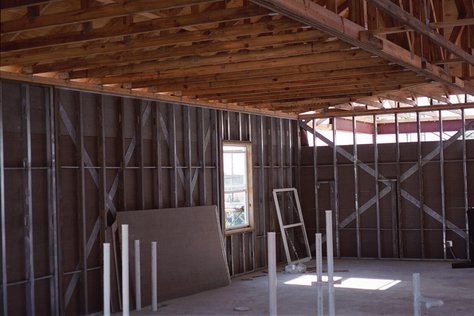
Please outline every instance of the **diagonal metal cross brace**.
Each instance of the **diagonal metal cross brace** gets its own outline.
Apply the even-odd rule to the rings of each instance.
[[[160,112],[159,114],[160,124],[164,138],[168,146],[170,146],[169,135],[168,131],[166,127],[166,124]],[[185,179],[184,175],[183,170],[182,170],[178,168],[177,172],[183,185],[185,184]],[[181,165],[181,164],[178,157],[176,157],[176,159],[177,165]]]
[[[467,235],[464,231],[448,220],[446,218],[446,226],[462,238],[466,240],[467,239]],[[401,191],[401,195],[407,200],[417,207],[420,208],[422,203],[418,200],[412,195],[405,190],[403,188]],[[441,223],[443,219],[442,216],[425,204],[423,204],[423,209],[425,213],[426,213]]]
[[[77,143],[76,132],[74,127],[68,115],[61,104],[59,106],[59,113],[68,134],[76,147],[77,149]],[[83,147],[84,164],[88,167],[87,169],[98,189],[99,187],[99,180],[98,171],[92,166],[94,166],[90,157],[86,149]],[[112,212],[116,213],[116,208],[109,196],[107,198],[107,204],[112,211]]]
[[[463,131],[462,129],[445,141],[443,141],[443,145],[442,148],[439,146],[422,158],[421,163],[421,168],[425,165],[435,157],[440,154],[441,150],[445,149],[451,145],[462,135]],[[403,173],[400,177],[400,181],[402,182],[409,178],[411,176],[419,169],[419,165],[415,164],[409,169]],[[466,125],[466,130],[474,127],[474,121],[471,121],[470,123]]]
[[[164,138],[168,146],[170,146],[169,134],[163,117],[160,112],[159,116],[160,122],[160,126],[161,126]],[[198,177],[198,173],[195,169],[194,173],[191,178],[192,178],[191,183],[191,190],[193,193]],[[210,141],[210,126],[209,126],[206,132],[204,144],[204,150],[205,152]],[[178,170],[177,171],[182,184],[184,185],[185,183],[185,177],[182,169],[178,168]],[[181,164],[178,157],[176,157],[176,159],[177,165],[181,165]],[[191,195],[191,199],[194,200],[192,196],[192,192]]]
[[[130,161],[136,146],[137,142],[137,131],[136,131],[126,151],[124,158],[124,163],[126,167]],[[117,173],[115,177],[110,190],[108,193],[108,199],[112,202],[114,198],[118,189],[119,181],[119,173]],[[145,126],[150,116],[151,109],[150,102],[147,102],[144,110],[141,114],[141,129]],[[116,214],[112,211],[113,215]]]
[[[113,202],[118,186],[119,174],[117,174],[115,178],[112,186],[106,198],[106,207],[115,215],[117,211]],[[67,114],[62,106],[60,105],[59,109],[61,117],[68,133],[76,146],[76,132]],[[86,249],[86,257],[88,257],[97,238],[100,230],[100,217],[97,217],[93,230],[87,242]],[[79,280],[80,275],[76,273],[73,276],[67,287],[65,294],[65,306],[69,306],[68,305]],[[137,137],[136,132],[133,138],[127,149],[125,157],[125,164],[127,165],[131,158],[136,145],[136,139]],[[150,113],[150,104],[148,103],[142,115],[142,128],[146,123]],[[92,178],[97,187],[99,187],[98,172],[93,168],[88,168]],[[92,160],[84,148],[84,158],[85,164],[89,167],[93,166]],[[78,263],[75,270],[79,270],[80,266]]]
[[[315,135],[329,146],[329,147],[334,148],[334,143],[323,135],[318,132],[314,130],[306,124],[302,122],[300,122],[300,126],[305,130]],[[369,166],[362,161],[358,159],[357,160],[358,166],[363,170],[370,175],[375,178],[377,178],[377,176],[381,179],[386,179],[385,177],[379,174],[377,175],[374,169]],[[342,156],[347,159],[351,161],[354,161],[354,155],[353,155],[344,149],[336,146],[336,151]],[[387,183],[385,185],[388,187]]]
[[[330,146],[334,148],[334,143],[316,131],[311,128],[306,124],[300,120],[300,126],[307,131],[315,135]],[[430,216],[442,224],[442,217],[435,211],[425,204],[423,204],[423,211]],[[419,165],[415,163],[415,165],[403,173],[400,177],[400,184],[407,179],[419,169]],[[374,204],[375,204],[377,200],[376,195],[359,208],[359,215],[363,214],[368,209]],[[440,153],[441,147],[439,146],[424,157],[422,166],[431,160]],[[462,129],[443,143],[443,150],[447,148],[456,141],[462,133]],[[356,212],[353,213],[340,222],[340,228],[343,228],[356,219]],[[376,177],[375,170],[366,164],[358,160],[361,168],[374,177]],[[353,155],[341,148],[336,146],[336,150],[342,155],[353,162],[354,157]],[[450,222],[449,228],[465,239],[467,238],[461,229],[452,223]],[[379,199],[383,197],[390,192],[388,185],[385,189],[379,192]],[[467,125],[467,129],[474,127],[474,120]],[[416,200],[412,195],[409,201],[416,205]],[[401,194],[404,198],[408,199],[408,194]],[[380,173],[378,178],[385,179]],[[418,206],[421,204],[418,200]]]
[[[65,307],[67,307],[71,299],[76,286],[80,278],[80,273],[76,273],[72,276],[71,280],[68,285],[65,294]],[[99,234],[100,228],[100,221],[101,220],[97,219],[94,225],[93,229],[89,238],[87,242],[87,248],[86,257],[88,257],[89,256],[93,246]],[[75,266],[75,271],[77,271],[81,268],[79,264]]]

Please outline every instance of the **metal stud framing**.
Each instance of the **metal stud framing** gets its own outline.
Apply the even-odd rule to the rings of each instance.
[[[466,128],[465,113],[464,109],[461,110],[462,128],[462,155],[463,181],[463,187],[464,205],[464,209],[467,210],[469,206],[468,194],[468,180],[467,165],[466,142]],[[471,232],[469,227],[467,213],[466,211],[465,216],[467,240],[469,240]],[[466,243],[466,253],[468,258],[471,256],[469,243]]]
[[[394,114],[395,136],[395,153],[396,175],[396,210],[396,224],[395,226],[397,231],[396,234],[396,242],[397,240],[396,248],[398,253],[398,257],[403,258],[404,254],[403,249],[403,244],[402,223],[401,195],[398,193],[401,192],[401,182],[400,184],[401,166],[400,142],[399,131],[400,133],[398,114],[396,113]]]
[[[316,233],[320,233],[320,216],[318,188],[319,184],[318,183],[318,173],[317,168],[313,168],[314,186],[314,197],[315,213],[315,217]],[[317,142],[316,134],[312,134],[313,140],[313,166],[317,166],[318,165],[317,154],[317,149],[316,140]],[[315,129],[316,125],[316,119],[313,119],[312,123],[313,125],[313,129]]]
[[[78,193],[79,209],[77,213],[78,215],[78,231],[80,231],[79,246],[78,248],[80,253],[81,261],[81,279],[80,277],[81,285],[81,304],[83,309],[82,312],[86,314],[88,313],[88,295],[87,291],[88,287],[87,255],[87,251],[86,247],[87,243],[87,228],[86,205],[85,180],[84,143],[83,128],[83,119],[84,95],[79,92],[79,103],[77,117],[77,122],[78,130],[76,143],[78,144],[77,152],[79,165]]]
[[[96,95],[78,91],[42,86],[46,97],[39,103],[45,106],[45,157],[47,165],[43,167],[48,184],[44,199],[47,203],[48,226],[40,229],[48,229],[48,259],[49,275],[35,278],[33,259],[34,246],[32,216],[36,199],[32,194],[32,156],[35,152],[31,137],[30,90],[32,85],[12,82],[21,91],[22,119],[23,158],[23,197],[21,201],[25,215],[25,246],[24,250],[26,278],[21,283],[25,290],[25,310],[28,315],[35,315],[35,281],[49,278],[49,300],[40,304],[48,304],[52,315],[71,313],[93,313],[98,311],[97,297],[90,291],[94,286],[101,287],[96,270],[101,269],[98,247],[111,236],[113,243],[115,233],[105,234],[118,211],[149,207],[162,208],[217,204],[223,220],[221,177],[221,141],[225,139],[251,141],[256,149],[255,170],[254,193],[255,231],[237,234],[228,245],[229,262],[234,265],[233,274],[236,275],[263,267],[266,263],[265,235],[268,230],[269,218],[275,217],[265,198],[274,187],[273,181],[279,185],[296,186],[298,159],[293,159],[299,142],[294,141],[298,126],[296,121],[211,109],[194,109],[178,104],[170,104],[105,95]],[[9,153],[4,152],[4,103],[12,100],[3,94],[0,106],[0,155],[1,257],[2,269],[1,273],[2,313],[8,314],[8,285],[7,263],[7,244],[5,200],[15,197],[5,196],[4,159]],[[76,234],[72,240],[80,252],[74,256],[77,261],[71,263],[71,252],[77,251],[67,246],[71,241],[67,234]],[[77,224],[72,231],[64,225],[65,220],[71,221],[71,216]],[[69,199],[72,191],[74,208],[65,208],[65,199]],[[153,170],[153,188],[148,188],[148,170]],[[277,135],[266,130],[270,125],[276,128]],[[115,294],[114,305],[120,305],[120,297]],[[199,199],[192,193],[199,187]],[[98,217],[91,222],[91,212]],[[275,159],[266,158],[276,153]],[[97,194],[88,194],[94,189]],[[154,196],[150,197],[147,192],[152,192]],[[2,80],[0,89],[5,87]]]
[[[358,160],[357,137],[356,139],[357,131],[357,125],[356,118],[352,115],[352,125],[353,147],[353,164],[354,186],[354,207],[356,214],[356,233],[357,253],[357,257],[360,258],[361,256],[361,248],[360,225],[359,202],[359,187],[358,164]]]
[[[0,227],[1,249],[1,262],[2,266],[1,271],[1,275],[3,315],[8,315],[8,295],[7,286],[8,280],[7,275],[6,232],[5,233],[6,225],[5,202],[5,188],[4,165],[4,159],[3,124],[3,98],[1,97],[3,94],[3,85],[0,80]]]
[[[339,222],[340,224],[339,211],[339,193],[338,170],[337,166],[338,162],[337,157],[337,132],[336,119],[333,119],[332,129],[333,143],[334,144],[332,153],[333,163],[333,172],[334,188],[334,192],[335,224],[335,230],[336,256],[339,257],[341,256],[340,241],[340,228]]]
[[[22,83],[21,87],[22,95],[23,137],[23,167],[24,199],[25,233],[25,253],[26,291],[26,307],[27,315],[35,315],[35,289],[34,258],[33,253],[34,249],[33,230],[32,180],[31,157],[31,119],[30,112],[31,108],[30,101],[30,86]]]
[[[418,183],[419,195],[418,195],[420,203],[419,211],[420,215],[420,246],[421,258],[424,259],[425,257],[424,233],[424,213],[422,205],[424,204],[423,181],[422,149],[421,134],[421,128],[420,113],[418,112],[416,113],[417,133],[417,149]]]
[[[267,252],[266,247],[267,244],[266,239],[266,219],[265,196],[264,192],[266,188],[264,178],[265,180],[265,172],[264,159],[265,151],[264,142],[265,136],[264,121],[264,117],[260,116],[258,121],[260,134],[259,141],[259,183],[258,185],[260,194],[259,195],[259,224],[258,228],[259,237],[263,237],[260,240],[260,249],[265,253]],[[262,261],[263,265],[266,265],[266,256],[263,256]]]
[[[438,119],[439,125],[439,145],[441,149],[439,155],[440,180],[440,185],[441,205],[442,227],[442,231],[443,253],[443,258],[447,260],[446,235],[446,214],[445,191],[445,187],[444,183],[445,179],[444,172],[444,157],[443,138],[443,124],[442,111],[438,112],[439,121]]]
[[[377,118],[374,114],[373,119],[373,133],[374,155],[374,169],[375,177],[373,177],[374,181],[375,190],[376,208],[376,219],[377,241],[377,257],[380,259],[382,256],[381,233],[381,221],[380,208],[379,181],[378,177],[379,171],[379,157],[377,137],[378,133],[377,126]]]
[[[352,214],[344,214],[341,220],[337,219],[335,224],[342,229],[354,221],[357,232],[357,257],[361,254],[360,232],[363,228],[358,218],[374,204],[376,208],[376,221],[377,239],[373,252],[378,258],[382,258],[382,248],[381,207],[379,201],[392,191],[396,189],[395,204],[397,208],[394,228],[396,232],[393,236],[397,243],[394,249],[394,255],[402,257],[407,257],[406,247],[413,246],[413,241],[407,246],[403,243],[407,238],[405,234],[412,230],[404,227],[402,220],[413,207],[420,210],[420,223],[417,229],[420,233],[420,247],[417,257],[422,258],[433,258],[433,254],[426,256],[426,247],[441,247],[443,254],[441,258],[447,259],[445,243],[448,231],[453,233],[467,244],[467,226],[464,230],[464,223],[452,222],[447,219],[446,198],[447,193],[445,189],[446,182],[444,168],[446,161],[443,153],[460,138],[462,142],[462,159],[449,160],[453,163],[462,163],[463,180],[459,179],[459,185],[463,187],[463,204],[467,210],[469,202],[468,198],[470,187],[467,168],[468,162],[474,157],[467,157],[467,150],[466,129],[474,127],[474,121],[466,122],[464,110],[461,110],[461,128],[448,139],[443,140],[443,124],[441,111],[439,111],[440,119],[438,125],[439,138],[438,146],[426,154],[422,154],[423,146],[420,113],[417,113],[416,124],[417,141],[416,145],[418,158],[412,166],[405,167],[402,173],[402,165],[412,163],[401,160],[402,149],[408,147],[400,142],[400,127],[398,114],[394,115],[395,155],[393,162],[395,166],[396,180],[393,186],[388,183],[386,178],[380,173],[379,146],[377,140],[378,132],[377,115],[373,116],[373,131],[374,161],[373,168],[358,158],[357,143],[355,135],[357,131],[357,124],[352,116],[352,126],[353,154],[346,151],[345,146],[339,146],[337,142],[336,119],[334,119],[332,127],[333,141],[328,139],[304,122],[300,121],[300,126],[312,134],[314,142],[320,140],[328,144],[330,148],[326,149],[324,147],[312,148],[311,152],[313,156],[310,162],[314,169],[312,175],[316,184],[318,180],[318,168],[331,168],[336,190],[336,204],[335,209],[337,214],[339,198],[354,199],[354,210]],[[440,187],[440,204],[434,207],[427,205],[424,199],[424,190],[423,167],[437,157],[439,157]],[[351,161],[354,172],[354,182],[355,196],[349,197],[342,192],[337,192],[342,184],[338,182],[338,168],[345,164],[337,159],[338,154]],[[359,181],[358,172],[359,168],[374,178],[375,191],[373,197],[363,204],[359,206],[358,195]],[[442,229],[438,230],[442,237],[442,245],[433,245],[433,239],[427,243],[425,221],[427,215],[441,224]],[[332,153],[332,164],[321,165],[316,155],[321,151],[329,149]],[[408,187],[403,184],[416,173],[418,177],[413,180],[420,186],[416,196],[408,191]],[[311,197],[314,201],[316,208],[319,198],[315,188],[315,195]],[[404,207],[410,209],[402,209],[402,198],[408,202]],[[409,257],[413,258],[413,248]],[[384,184],[382,188],[378,188],[380,184]],[[466,257],[470,254],[466,250]]]

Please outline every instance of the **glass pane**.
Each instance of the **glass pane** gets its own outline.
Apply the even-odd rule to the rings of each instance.
[[[288,225],[302,222],[300,221],[299,215],[295,196],[294,191],[285,191],[281,192],[277,192],[277,196],[283,225]]]
[[[226,223],[226,227],[229,228],[248,226],[249,223],[248,218],[247,196],[246,192],[239,192],[237,193],[225,193],[225,205]]]
[[[247,178],[247,146],[229,145],[223,145],[224,169],[224,185],[225,223],[226,229],[240,228],[249,226],[249,218]]]
[[[299,261],[303,259],[308,257],[310,254],[307,252],[305,239],[305,235],[302,227],[296,227],[290,228],[285,230],[285,233],[288,244],[288,248],[290,256],[291,262]]]

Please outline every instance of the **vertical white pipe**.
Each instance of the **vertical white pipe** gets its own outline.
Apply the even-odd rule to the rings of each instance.
[[[328,282],[328,312],[329,316],[335,316],[335,302],[334,281],[334,273],[333,250],[333,241],[332,218],[332,210],[326,210],[326,230],[327,260]]]
[[[152,260],[152,281],[151,279],[152,287],[152,309],[153,311],[157,311],[157,242],[152,242],[151,246]]]
[[[129,301],[129,254],[128,231],[128,225],[121,225],[122,241],[122,250],[121,254],[122,260],[122,291],[123,305],[122,307],[123,315],[129,316],[130,312]]]
[[[420,274],[418,273],[413,273],[413,315],[416,316],[420,316],[421,314],[420,294]]]
[[[135,240],[134,246],[135,254],[135,288],[136,306],[136,310],[139,311],[141,310],[141,279],[140,258],[140,242],[139,240]]]
[[[108,243],[104,243],[103,246],[103,304],[104,316],[110,316],[110,244]]]
[[[317,284],[317,314],[318,316],[322,316],[323,314],[323,301],[322,280],[322,276],[323,272],[322,265],[322,240],[321,233],[316,233],[315,239],[316,249],[316,262]]]
[[[268,261],[269,291],[269,316],[277,316],[277,286],[276,263],[276,251],[275,232],[268,232]]]

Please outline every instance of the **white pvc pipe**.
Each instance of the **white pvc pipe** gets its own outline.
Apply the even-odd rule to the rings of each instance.
[[[420,289],[420,274],[418,273],[413,273],[413,315],[416,316],[420,316],[421,314],[421,307],[420,296],[421,298]]]
[[[329,316],[335,316],[335,302],[334,279],[334,273],[333,250],[333,241],[332,218],[332,211],[326,209],[326,235],[327,257],[328,284],[328,312]]]
[[[433,307],[439,307],[443,305],[444,303],[442,300],[433,298],[425,297],[421,294],[420,278],[420,274],[418,273],[413,273],[413,312],[414,316],[420,316],[421,314],[421,305],[424,304],[427,309],[429,309]]]
[[[139,311],[141,310],[141,284],[140,253],[140,242],[139,240],[135,240],[134,244],[135,256],[135,288],[136,306],[136,310]]]
[[[104,243],[103,246],[103,304],[104,316],[110,316],[110,244],[108,243]]]
[[[129,316],[130,312],[129,301],[129,254],[128,231],[128,225],[121,225],[122,241],[122,250],[121,254],[122,260],[122,291],[123,305],[122,307],[123,315]]]
[[[317,314],[318,316],[322,316],[323,314],[323,301],[322,280],[322,276],[323,272],[322,265],[322,238],[321,233],[316,233],[315,237],[316,251],[316,262],[317,284]]]
[[[151,243],[152,263],[152,270],[151,268],[152,274],[152,278],[151,282],[152,286],[152,309],[153,311],[157,311],[157,242],[153,242]]]
[[[277,286],[276,263],[276,251],[275,232],[269,232],[268,235],[268,267],[269,285],[268,283],[269,289],[269,316],[277,316]]]

